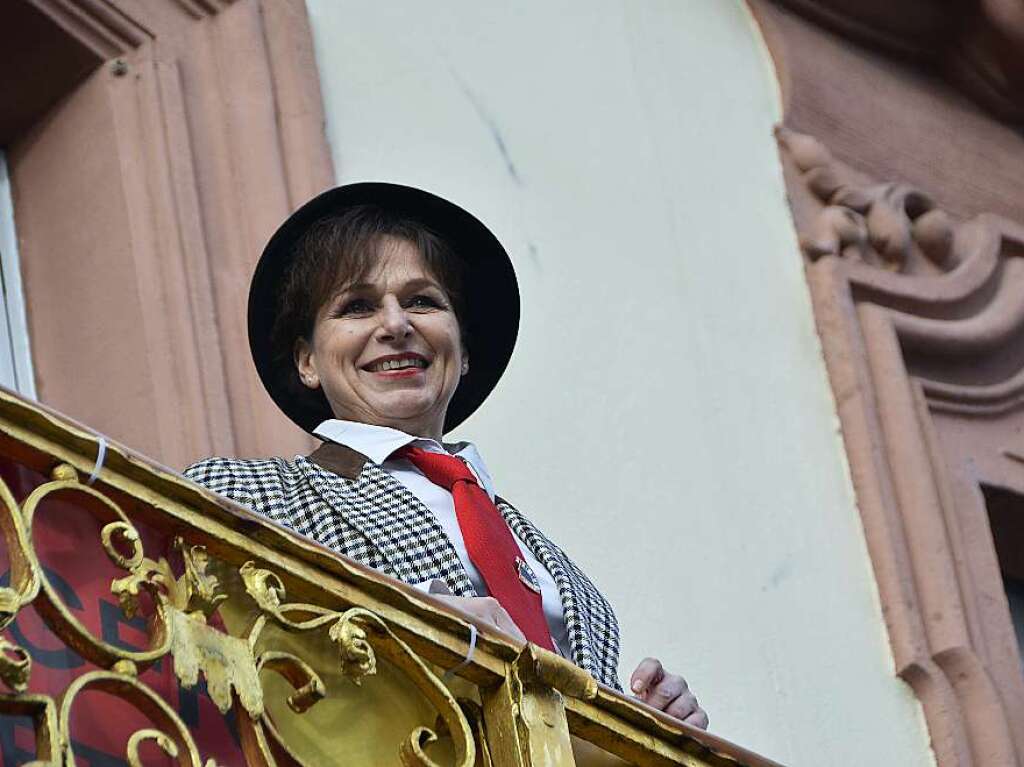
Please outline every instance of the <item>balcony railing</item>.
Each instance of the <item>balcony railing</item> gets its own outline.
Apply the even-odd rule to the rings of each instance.
[[[596,683],[592,677],[558,656],[482,627],[469,659],[470,627],[462,617],[417,591],[314,544],[208,491],[41,406],[0,390],[0,527],[4,542],[0,605],[0,743],[5,764],[177,765],[476,765],[667,764],[766,767],[773,763],[709,734],[695,730]]]

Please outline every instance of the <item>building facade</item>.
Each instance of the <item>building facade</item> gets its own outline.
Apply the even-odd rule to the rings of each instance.
[[[225,0],[18,0],[4,12],[4,110],[0,133],[11,188],[3,247],[11,384],[128,446],[177,469],[205,455],[290,455],[311,450],[312,442],[277,414],[251,369],[243,319],[249,274],[267,237],[292,208],[333,183],[382,179],[424,187],[463,205],[490,226],[514,258],[524,317],[516,354],[498,390],[456,434],[481,446],[501,490],[584,565],[618,608],[623,629],[623,677],[647,654],[688,678],[711,717],[711,730],[786,764],[996,765],[1024,763],[1024,675],[1010,607],[1020,592],[1020,317],[1016,270],[1024,215],[1019,49],[1024,12],[1014,1],[966,3],[958,16],[927,0],[906,8],[834,0],[486,5]]]

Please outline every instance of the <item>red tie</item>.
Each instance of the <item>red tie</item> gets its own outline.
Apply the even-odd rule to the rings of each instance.
[[[498,600],[528,640],[543,648],[555,651],[544,613],[539,585],[523,558],[510,530],[495,505],[479,484],[467,465],[461,459],[445,454],[435,453],[409,446],[397,451],[396,456],[410,461],[432,482],[450,491],[453,497],[456,514],[469,557],[481,574],[491,596]]]

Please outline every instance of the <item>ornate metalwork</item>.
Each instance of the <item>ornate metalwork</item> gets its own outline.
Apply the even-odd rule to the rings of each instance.
[[[31,568],[42,587],[38,597],[33,603],[50,628],[69,646],[85,659],[102,668],[109,668],[119,661],[129,661],[140,669],[144,669],[168,653],[170,646],[170,633],[165,612],[162,608],[161,579],[158,572],[160,566],[144,556],[138,533],[127,517],[115,503],[95,489],[80,483],[72,467],[61,465],[52,472],[55,479],[34,489],[22,506],[24,533]],[[148,650],[134,651],[115,646],[94,635],[70,610],[39,561],[31,542],[35,516],[42,503],[51,498],[73,499],[78,507],[88,511],[102,524],[101,540],[108,555],[115,564],[129,571],[129,576],[114,582],[112,589],[128,615],[133,615],[138,605],[137,601],[142,588],[150,592],[158,606],[150,634],[151,644]]]
[[[303,633],[328,628],[328,636],[337,646],[343,675],[358,685],[363,678],[375,674],[377,670],[375,647],[407,676],[439,712],[444,726],[453,743],[457,765],[469,767],[475,760],[475,746],[469,723],[455,699],[441,681],[415,653],[391,631],[385,622],[368,610],[356,607],[342,612],[328,610],[314,605],[284,602],[286,594],[284,585],[278,576],[249,561],[239,570],[247,591],[263,613],[255,621],[248,634],[249,645],[260,666],[278,671],[296,687],[296,693],[289,698],[289,704],[295,711],[303,711],[323,696],[323,682],[304,662],[288,653],[276,651],[269,658],[255,652],[262,634],[270,621],[290,633]],[[437,734],[428,727],[417,727],[400,746],[400,758],[406,767],[435,767],[436,763],[424,752],[424,747],[437,739]],[[265,718],[254,723],[270,732],[285,750],[289,751],[272,724]],[[374,644],[369,641],[370,633],[376,635]]]
[[[147,716],[157,727],[138,730],[129,737],[126,756],[130,767],[141,767],[139,749],[143,742],[152,741],[166,754],[180,764],[192,767],[217,767],[212,758],[202,762],[194,741],[187,727],[175,711],[149,687],[128,674],[104,671],[95,671],[83,675],[74,680],[62,696],[58,719],[59,744],[64,764],[70,767],[77,764],[70,736],[71,711],[77,697],[86,690],[106,692],[130,703]]]
[[[250,764],[275,765],[274,751],[285,753],[293,763],[301,763],[265,713],[261,671],[275,671],[295,688],[287,704],[301,714],[326,696],[325,683],[307,662],[291,652],[262,647],[264,630],[270,623],[297,635],[325,628],[336,648],[341,673],[356,684],[376,673],[378,649],[437,707],[444,731],[452,739],[457,767],[468,767],[475,762],[475,746],[467,718],[438,677],[373,613],[360,607],[338,612],[310,604],[285,603],[285,588],[279,576],[248,561],[237,572],[259,612],[244,636],[233,636],[208,622],[227,598],[205,547],[174,539],[174,549],[181,557],[184,572],[177,578],[168,560],[147,558],[139,532],[117,504],[95,489],[82,485],[72,466],[60,465],[52,473],[52,480],[34,489],[20,508],[8,487],[0,480],[0,500],[4,507],[0,526],[11,562],[11,585],[0,588],[0,630],[8,627],[24,605],[35,603],[49,628],[78,653],[101,668],[75,678],[56,704],[46,696],[0,696],[0,711],[23,712],[27,701],[34,701],[40,713],[41,765],[57,756],[65,766],[77,763],[70,735],[71,711],[81,693],[94,689],[126,700],[154,724],[130,734],[125,757],[132,767],[141,765],[140,750],[146,742],[154,744],[178,764],[217,767],[212,759],[203,762],[189,730],[172,708],[137,676],[149,665],[166,656],[173,658],[174,673],[183,687],[194,687],[202,674],[211,699],[224,714],[236,706],[246,759]],[[128,619],[140,614],[144,601],[153,607],[148,623],[150,646],[142,651],[126,650],[96,636],[72,613],[40,563],[32,543],[33,522],[43,501],[58,496],[88,510],[101,525],[99,540],[109,560],[127,573],[112,581],[110,589]],[[31,661],[28,652],[5,637],[0,637],[0,679],[17,694],[28,690]],[[419,726],[395,748],[401,762],[409,767],[437,767],[424,749],[438,738],[436,731]]]
[[[181,717],[142,676],[156,662],[173,663],[174,677],[183,689],[196,686],[202,677],[215,708],[233,715],[245,764],[257,767],[304,764],[291,725],[334,716],[333,704],[346,713],[322,735],[324,757],[307,758],[306,764],[353,763],[347,750],[363,739],[368,719],[383,721],[392,758],[409,767],[570,764],[569,727],[600,747],[637,763],[771,765],[767,760],[700,744],[701,735],[638,711],[635,704],[602,687],[576,666],[553,654],[485,633],[471,662],[452,681],[461,696],[457,702],[431,663],[452,667],[465,651],[465,624],[442,608],[410,595],[383,577],[324,555],[254,518],[244,517],[245,531],[236,528],[243,512],[113,446],[98,488],[81,483],[78,473],[90,471],[96,455],[94,438],[36,406],[0,391],[0,457],[50,474],[19,503],[8,485],[0,479],[0,528],[10,567],[9,582],[0,585],[0,680],[11,692],[0,696],[0,716],[31,717],[35,733],[35,767],[73,766],[80,746],[72,738],[72,721],[91,710],[85,698],[94,691],[121,699],[146,720],[123,735],[124,760],[136,767],[156,749],[182,767],[218,767],[212,758],[203,759],[195,737]],[[129,648],[104,629],[98,637],[68,599],[57,572],[43,569],[37,521],[41,507],[53,500],[68,502],[97,522],[97,544],[117,570],[108,587],[125,619],[146,636],[140,648]],[[36,611],[53,637],[93,666],[69,676],[52,695],[33,690],[32,661],[9,630],[28,605]],[[390,721],[392,706],[366,703],[380,689],[397,689],[417,700],[415,726]],[[143,532],[176,532],[165,558],[146,555]],[[319,594],[333,606],[288,601],[285,581],[305,594]],[[138,513],[139,528],[124,510]],[[75,549],[90,541],[73,539]]]
[[[14,620],[23,606],[32,602],[39,592],[40,582],[37,569],[34,565],[19,508],[8,486],[0,480],[0,502],[4,506],[0,516],[0,528],[10,561],[11,585],[0,588],[0,631],[5,631]],[[23,648],[4,637],[0,637],[0,678],[7,687],[21,694],[27,690],[31,669],[31,658]]]

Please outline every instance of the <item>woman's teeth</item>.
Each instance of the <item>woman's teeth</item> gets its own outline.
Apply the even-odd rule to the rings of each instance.
[[[417,358],[404,358],[402,359],[395,359],[378,362],[371,366],[372,372],[382,372],[413,367],[420,368],[427,368],[427,361]]]

